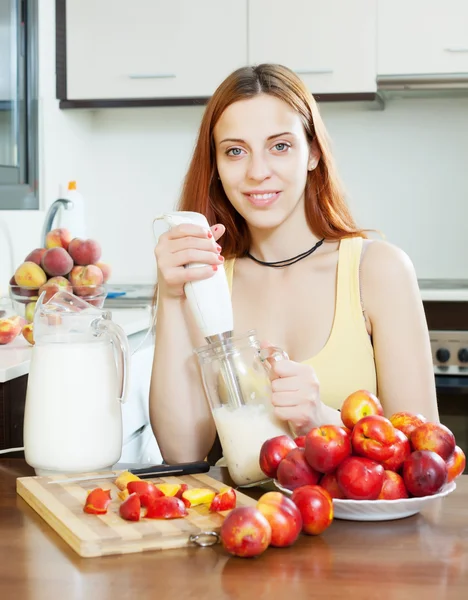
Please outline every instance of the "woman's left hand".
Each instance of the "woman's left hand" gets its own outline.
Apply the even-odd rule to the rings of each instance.
[[[319,382],[314,370],[311,366],[284,359],[276,361],[270,360],[271,367],[270,375],[272,390],[272,402],[275,413],[281,420],[289,421],[291,427],[295,435],[305,435],[312,428],[323,424],[323,410],[324,406],[320,398]]]

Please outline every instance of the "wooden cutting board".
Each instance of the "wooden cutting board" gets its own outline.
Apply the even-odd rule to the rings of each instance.
[[[52,484],[48,482],[67,479],[66,474],[50,477],[25,477],[17,479],[17,492],[81,557],[93,557],[114,554],[134,553],[149,550],[159,550],[194,545],[188,538],[193,535],[208,531],[218,532],[227,513],[210,513],[207,505],[202,505],[188,509],[188,517],[168,520],[143,519],[137,522],[124,521],[118,512],[121,501],[117,495],[119,490],[114,484],[115,478],[105,480]],[[93,515],[82,512],[88,491],[97,487],[111,490],[112,501],[106,515]],[[186,483],[189,488],[204,487],[218,491],[227,485],[217,481],[205,474],[198,474],[176,477],[172,476],[150,479],[155,483]],[[237,506],[255,506],[256,501],[237,491]]]

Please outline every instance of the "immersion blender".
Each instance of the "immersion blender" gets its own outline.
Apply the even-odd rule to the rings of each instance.
[[[213,276],[207,279],[185,283],[184,290],[191,310],[198,326],[206,340],[209,344],[220,343],[220,349],[225,355],[223,362],[222,374],[229,393],[237,406],[244,405],[242,392],[230,351],[232,347],[230,340],[233,334],[233,314],[231,297],[224,267],[221,263]],[[198,225],[209,231],[210,227],[205,216],[200,213],[187,211],[177,211],[158,215],[154,220],[164,220],[171,228],[186,223]],[[201,263],[189,263],[184,268],[193,268],[209,266]]]

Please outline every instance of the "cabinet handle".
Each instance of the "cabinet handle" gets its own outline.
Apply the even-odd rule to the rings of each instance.
[[[468,53],[468,47],[456,46],[452,46],[454,47],[449,47],[443,49],[446,51],[452,53]]]
[[[131,74],[127,76],[131,79],[162,79],[175,78],[177,74],[169,73],[152,73],[154,74],[148,73],[150,74]]]
[[[296,68],[295,73],[301,75],[310,74],[314,75],[315,74],[331,74],[334,72],[333,69],[327,68],[318,68],[316,69],[297,69]]]

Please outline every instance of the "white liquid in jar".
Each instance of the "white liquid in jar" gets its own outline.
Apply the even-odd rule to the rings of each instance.
[[[228,468],[230,476],[237,485],[246,485],[265,480],[267,476],[260,470],[259,459],[261,446],[266,440],[281,435],[291,435],[287,423],[275,418],[271,411],[263,404],[250,404],[233,410],[223,406],[213,409],[213,415],[223,452]]]
[[[63,472],[82,472],[108,468],[119,461],[122,449],[122,428],[121,405],[118,399],[118,377],[112,345],[109,341],[97,341],[90,343],[50,343],[33,347],[26,399],[24,427],[25,458],[28,464],[36,469],[36,474],[44,471]]]

